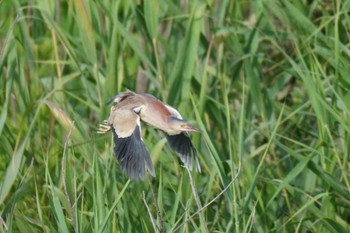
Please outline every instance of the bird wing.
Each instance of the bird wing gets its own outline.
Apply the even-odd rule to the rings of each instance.
[[[140,118],[128,105],[120,107],[118,105],[113,107],[112,112],[108,120],[108,124],[109,123],[114,136],[114,150],[116,157],[120,164],[123,172],[126,172],[130,179],[136,179],[140,178],[143,179],[146,167],[152,175],[155,176],[154,168],[148,151],[141,137],[141,131]]]
[[[173,135],[166,134],[166,137],[169,144],[171,148],[175,151],[177,155],[181,160],[187,168],[188,167],[191,171],[192,169],[192,160],[193,158],[195,164],[195,168],[199,173],[201,170],[200,165],[198,159],[196,150],[191,141],[187,132],[181,132],[181,133]],[[170,106],[165,104],[165,107],[168,109],[172,116],[178,119],[182,120],[182,117],[180,113],[174,108]]]
[[[171,114],[172,115],[179,119],[183,119],[180,113],[174,108],[169,105],[165,104],[165,106],[169,111]]]
[[[195,170],[199,172],[201,171],[200,164],[198,159],[196,150],[191,141],[187,133],[186,132],[182,132],[174,135],[170,135],[166,134],[166,137],[169,144],[171,148],[175,151],[177,155],[188,169],[192,171],[192,160],[194,160],[195,166]]]
[[[198,159],[196,150],[191,141],[189,136],[187,132],[183,132],[179,131],[174,133],[170,130],[166,120],[163,118],[171,118],[171,120],[177,120],[182,121],[186,123],[182,118],[181,114],[174,108],[162,102],[151,95],[147,94],[136,94],[134,97],[138,99],[138,102],[143,104],[142,106],[134,108],[134,111],[137,112],[143,121],[152,126],[165,132],[167,140],[170,146],[176,153],[186,167],[192,170],[192,160],[194,160],[196,170],[200,172],[200,165]]]

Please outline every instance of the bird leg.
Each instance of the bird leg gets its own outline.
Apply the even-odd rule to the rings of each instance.
[[[108,122],[109,121],[105,120],[102,122],[103,123],[99,125],[99,128],[97,132],[99,134],[103,134],[111,130],[112,127],[111,126]]]

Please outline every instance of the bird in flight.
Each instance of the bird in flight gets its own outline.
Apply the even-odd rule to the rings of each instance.
[[[127,91],[118,94],[106,104],[115,104],[111,109],[109,118],[102,123],[97,133],[105,133],[112,130],[114,141],[114,149],[115,155],[120,164],[122,171],[126,173],[130,179],[144,179],[145,171],[148,170],[152,176],[155,176],[154,168],[148,151],[141,136],[141,127],[140,120],[155,128],[165,132],[167,140],[170,146],[188,169],[192,171],[192,163],[194,162],[195,169],[200,173],[200,165],[198,159],[196,150],[191,141],[187,132],[196,131],[200,131],[183,120],[179,112],[172,107],[162,102],[150,94],[138,94],[131,91]]]

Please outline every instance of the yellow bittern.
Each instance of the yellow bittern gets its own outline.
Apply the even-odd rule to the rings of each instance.
[[[167,140],[172,148],[187,168],[192,169],[192,160],[194,160],[196,170],[200,172],[200,165],[197,157],[197,153],[191,141],[187,132],[199,130],[183,120],[179,112],[172,107],[162,102],[149,94],[138,94],[130,91],[126,91],[115,96],[107,104],[116,103],[111,108],[111,112],[109,118],[103,122],[100,126],[98,133],[105,133],[112,130],[114,138],[114,149],[115,155],[120,164],[123,172],[127,173],[130,179],[144,179],[146,168],[155,177],[155,171],[150,156],[141,136],[141,130],[140,119],[144,122],[153,127],[161,130],[165,132]]]

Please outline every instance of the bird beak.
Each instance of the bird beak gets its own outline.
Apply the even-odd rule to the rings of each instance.
[[[201,130],[190,125],[191,124],[186,123],[185,124],[181,124],[181,129],[183,129],[183,131],[192,132],[200,132]]]

